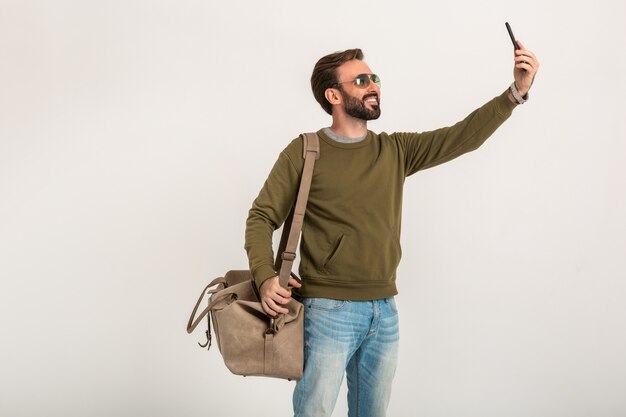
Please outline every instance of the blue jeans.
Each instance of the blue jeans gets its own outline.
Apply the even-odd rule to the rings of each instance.
[[[304,354],[305,362],[303,378],[297,382],[293,397],[294,417],[327,417],[331,416],[345,372],[347,376],[349,417],[385,417],[390,396],[392,383],[396,367],[399,335],[398,330],[398,316],[394,298],[369,301],[349,301],[318,298],[307,298],[303,300],[305,310],[304,317]]]

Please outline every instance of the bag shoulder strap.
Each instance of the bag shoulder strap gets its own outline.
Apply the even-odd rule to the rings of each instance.
[[[281,240],[277,254],[276,267],[279,271],[279,280],[282,287],[287,288],[289,279],[291,274],[302,227],[312,180],[315,162],[320,156],[320,151],[319,138],[317,133],[305,133],[301,135],[303,139],[303,152],[304,164],[298,193],[295,205],[284,224]]]
[[[316,133],[306,133],[301,135],[303,139],[303,156],[305,160],[300,186],[295,206],[285,222],[277,257],[276,268],[280,270],[280,283],[283,287],[287,288],[300,235],[309,194],[315,161],[320,157],[319,139]],[[234,291],[225,287],[226,277],[220,277],[215,279],[204,288],[190,316],[187,326],[187,332],[191,333],[205,316],[209,317],[209,313],[215,304]],[[212,294],[217,292],[221,294],[214,298],[200,314],[196,316],[197,311],[203,298],[207,294]],[[210,326],[206,332],[209,348],[211,339]],[[213,286],[217,286],[215,290],[208,291]],[[200,345],[204,348],[208,345]]]

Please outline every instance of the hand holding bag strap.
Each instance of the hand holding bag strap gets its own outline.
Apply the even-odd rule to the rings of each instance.
[[[305,160],[300,185],[291,223],[285,223],[286,229],[281,240],[281,247],[287,233],[288,234],[285,249],[280,248],[278,252],[279,259],[276,265],[280,265],[279,280],[281,286],[287,289],[289,279],[291,274],[302,227],[311,185],[315,162],[320,156],[320,152],[319,139],[316,133],[303,133],[303,155]]]

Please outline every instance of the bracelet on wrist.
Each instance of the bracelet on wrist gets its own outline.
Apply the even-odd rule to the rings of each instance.
[[[528,92],[523,98],[522,96],[519,92],[516,85],[514,80],[514,82],[509,87],[511,93],[518,104],[522,104],[526,102],[528,99]]]

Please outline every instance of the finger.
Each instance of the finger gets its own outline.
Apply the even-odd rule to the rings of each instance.
[[[525,56],[519,56],[515,58],[516,65],[522,63],[524,63],[534,67],[536,66],[536,61],[533,59],[529,57]]]
[[[280,294],[285,297],[290,297],[292,293],[290,288],[286,288],[280,287]]]
[[[516,55],[523,55],[531,57],[536,61],[537,61],[536,55],[531,51],[525,48],[523,44],[518,40],[519,41],[517,41],[520,47],[520,49],[515,51]]]
[[[536,64],[535,62],[522,58],[515,60],[515,68],[522,68],[526,69],[531,68],[535,68]]]
[[[535,55],[531,52],[526,50],[518,50],[515,52],[515,56],[516,58],[522,56],[527,58],[528,59],[536,59]]]
[[[289,310],[285,308],[280,306],[270,299],[267,302],[268,305],[271,310],[276,313],[288,314],[289,312]]]
[[[271,297],[273,298],[277,295],[283,297],[290,297],[291,295],[291,291],[282,287],[278,284],[271,286],[263,291],[262,292],[263,295],[267,297]]]
[[[288,297],[291,295],[291,291],[287,288],[285,288],[280,285],[280,281],[276,280],[275,282],[270,289],[272,293],[276,293],[282,295],[280,296]]]
[[[535,61],[538,62],[538,61],[535,54],[533,52],[522,47],[521,49],[517,50],[514,51],[516,56],[522,55],[531,58]]]
[[[290,300],[291,302],[291,297],[283,297],[279,295],[275,294],[275,295],[271,297],[271,300],[275,302],[278,305],[282,305],[288,303]]]
[[[287,309],[282,307],[273,300],[272,299],[268,299],[266,300],[265,300],[270,310],[276,313],[279,313],[286,314],[290,311]]]
[[[276,311],[275,311],[269,307],[267,303],[263,300],[261,301],[263,309],[266,313],[267,314],[273,317],[274,316],[276,316]]]
[[[524,50],[524,55],[526,55],[531,57],[536,61],[538,61],[536,56],[533,52],[528,50]]]
[[[533,57],[534,54],[527,50],[516,50],[515,52],[515,56],[522,56]]]
[[[302,284],[295,279],[293,278],[292,277],[289,281],[289,285],[296,288],[301,288],[302,286]]]
[[[534,68],[530,63],[523,61],[521,62],[516,63],[515,68],[518,69],[523,69],[530,73],[534,72]]]

